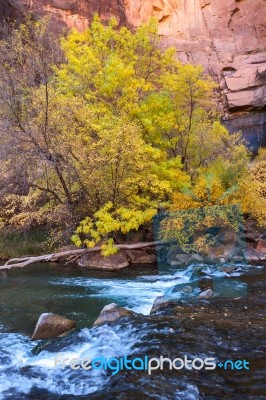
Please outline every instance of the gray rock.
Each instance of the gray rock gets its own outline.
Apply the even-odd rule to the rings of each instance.
[[[178,254],[182,251],[180,247],[177,245],[171,245],[168,250],[166,258],[168,263],[171,264],[171,261],[174,261],[177,254]]]
[[[129,266],[129,262],[127,254],[123,251],[119,251],[118,253],[107,257],[102,256],[100,253],[85,253],[81,258],[79,262],[79,265],[86,268],[96,269],[109,270],[117,270],[125,268]]]
[[[256,246],[256,250],[266,255],[266,240],[264,240],[261,239],[257,242]]]
[[[222,267],[218,267],[217,270],[223,272],[227,273],[231,273],[237,270],[237,267],[235,266],[224,266]]]
[[[71,330],[77,326],[75,322],[63,316],[52,313],[43,313],[39,318],[33,334],[31,340],[38,340],[55,338]]]
[[[236,263],[237,262],[241,262],[245,261],[245,259],[244,255],[242,256],[233,256],[231,259],[231,261]]]
[[[212,258],[208,256],[204,256],[203,260],[204,264],[213,265],[214,263],[214,258]]]
[[[123,317],[125,317],[130,316],[135,314],[134,312],[122,307],[120,307],[116,304],[115,303],[111,303],[111,304],[106,305],[101,312],[99,316],[94,323],[93,326],[96,326],[104,324],[109,322],[113,322]]]
[[[181,290],[183,293],[189,294],[193,292],[193,288],[191,286],[187,285]]]
[[[176,254],[175,257],[176,258],[171,261],[171,266],[183,266],[188,265],[191,261],[191,255],[189,254]]]
[[[202,263],[203,259],[203,255],[202,257],[201,255],[197,253],[193,253],[192,255],[191,253],[191,257],[190,262],[197,263]]]
[[[218,259],[219,263],[223,264],[227,262],[226,258],[222,257],[221,257]]]
[[[154,301],[153,305],[152,306],[150,314],[154,313],[155,312],[159,309],[163,307],[165,307],[170,304],[176,304],[176,299],[170,299],[166,297],[162,296],[158,296]]]
[[[156,255],[154,254],[149,254],[145,251],[139,250],[129,250],[131,251],[127,251],[127,256],[129,257],[131,265],[132,264],[147,264],[156,263],[157,259]]]
[[[263,253],[256,250],[250,246],[247,246],[247,248],[245,254],[245,258],[250,261],[257,261],[261,260],[262,261],[266,259],[266,254]]]
[[[199,294],[198,297],[200,299],[208,299],[213,297],[213,293],[212,289],[208,289],[204,291]]]

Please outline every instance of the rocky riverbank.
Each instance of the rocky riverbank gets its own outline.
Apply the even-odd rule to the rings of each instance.
[[[139,264],[165,263],[174,267],[181,267],[186,266],[192,263],[197,264],[205,263],[210,264],[216,263],[220,264],[235,263],[249,261],[266,261],[266,234],[262,233],[252,237],[248,242],[241,241],[224,243],[217,246],[210,247],[207,253],[185,253],[175,242],[171,243],[151,245],[138,250],[134,250],[126,251],[120,250],[117,254],[106,257],[102,256],[100,252],[92,253],[85,253],[80,256],[76,257],[71,257],[66,260],[59,258],[58,261],[61,262],[72,263],[82,268],[110,270],[119,270]]]
[[[107,257],[101,255],[101,247],[90,249],[78,249],[73,245],[61,247],[56,253],[31,257],[26,255],[19,259],[10,260],[5,266],[0,267],[2,269],[18,266],[22,267],[29,264],[42,261],[54,262],[80,268],[100,270],[120,270],[139,265],[158,264],[181,268],[190,264],[217,264],[222,265],[230,263],[233,265],[240,262],[253,262],[266,260],[266,234],[264,229],[257,226],[255,223],[250,222],[245,225],[245,231],[240,235],[232,231],[221,228],[218,228],[218,233],[213,236],[213,244],[208,245],[203,252],[185,252],[183,248],[174,239],[169,241],[148,241],[153,239],[153,235],[150,229],[147,234],[143,231],[136,232],[132,234],[129,240],[118,245],[119,249],[117,253]],[[143,242],[137,242],[138,238],[144,240]]]

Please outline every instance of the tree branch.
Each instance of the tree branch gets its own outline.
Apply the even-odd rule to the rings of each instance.
[[[53,262],[57,261],[62,258],[73,256],[80,256],[87,253],[96,252],[101,252],[101,246],[97,246],[93,248],[71,250],[63,252],[54,253],[45,255],[20,258],[9,259],[4,266],[0,266],[0,270],[10,269],[17,267],[22,268],[28,265],[38,262]],[[134,244],[120,245],[115,246],[121,250],[132,250],[139,249],[147,247],[156,247],[154,246],[165,244],[165,242],[155,241],[157,242],[142,242]]]

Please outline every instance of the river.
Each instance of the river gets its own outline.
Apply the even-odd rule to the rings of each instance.
[[[15,269],[0,272],[0,400],[108,399],[209,400],[265,399],[266,388],[265,367],[263,360],[265,353],[265,268],[261,265],[251,266],[239,264],[231,273],[217,273],[215,266],[205,266],[205,273],[208,278],[224,275],[223,284],[223,298],[218,297],[209,301],[196,301],[189,297],[179,298],[179,307],[171,305],[149,316],[154,299],[166,293],[178,299],[179,294],[171,289],[189,283],[193,277],[194,269],[193,265],[181,270],[157,271],[155,266],[139,266],[119,272],[88,271],[54,264],[35,264],[22,269]],[[251,364],[250,371],[193,371],[159,370],[150,375],[145,371],[135,371],[123,370],[113,376],[109,370],[75,371],[68,367],[63,370],[54,368],[54,356],[59,352],[69,357],[93,358],[98,357],[155,357],[161,355],[172,358],[183,355],[214,357],[218,360],[246,358]],[[37,343],[29,340],[39,316],[42,312],[54,312],[75,320],[79,329],[69,336],[53,342],[37,355],[32,351]],[[92,328],[93,323],[104,306],[113,302],[137,312],[136,316],[108,325]],[[231,292],[234,285],[237,293],[234,300]]]

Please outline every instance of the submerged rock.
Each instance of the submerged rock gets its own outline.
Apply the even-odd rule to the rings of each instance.
[[[43,313],[39,318],[33,334],[30,340],[39,340],[50,339],[55,338],[71,330],[76,327],[76,322],[67,318],[63,316],[52,313]]]
[[[185,293],[189,294],[193,292],[193,288],[191,286],[187,285],[182,289],[183,294],[184,293]]]
[[[35,356],[39,354],[43,351],[47,351],[51,353],[57,353],[61,352],[64,348],[72,344],[73,342],[80,341],[79,332],[77,329],[73,329],[55,338],[47,340],[41,340],[32,348],[31,353]]]
[[[221,272],[230,273],[231,273],[237,270],[237,267],[235,266],[221,266],[223,267],[218,267],[217,270]]]
[[[122,307],[121,307],[114,303],[113,303],[106,305],[101,312],[99,316],[94,323],[93,326],[96,326],[104,324],[104,323],[113,322],[123,317],[125,317],[130,316],[135,314],[134,312]]]

